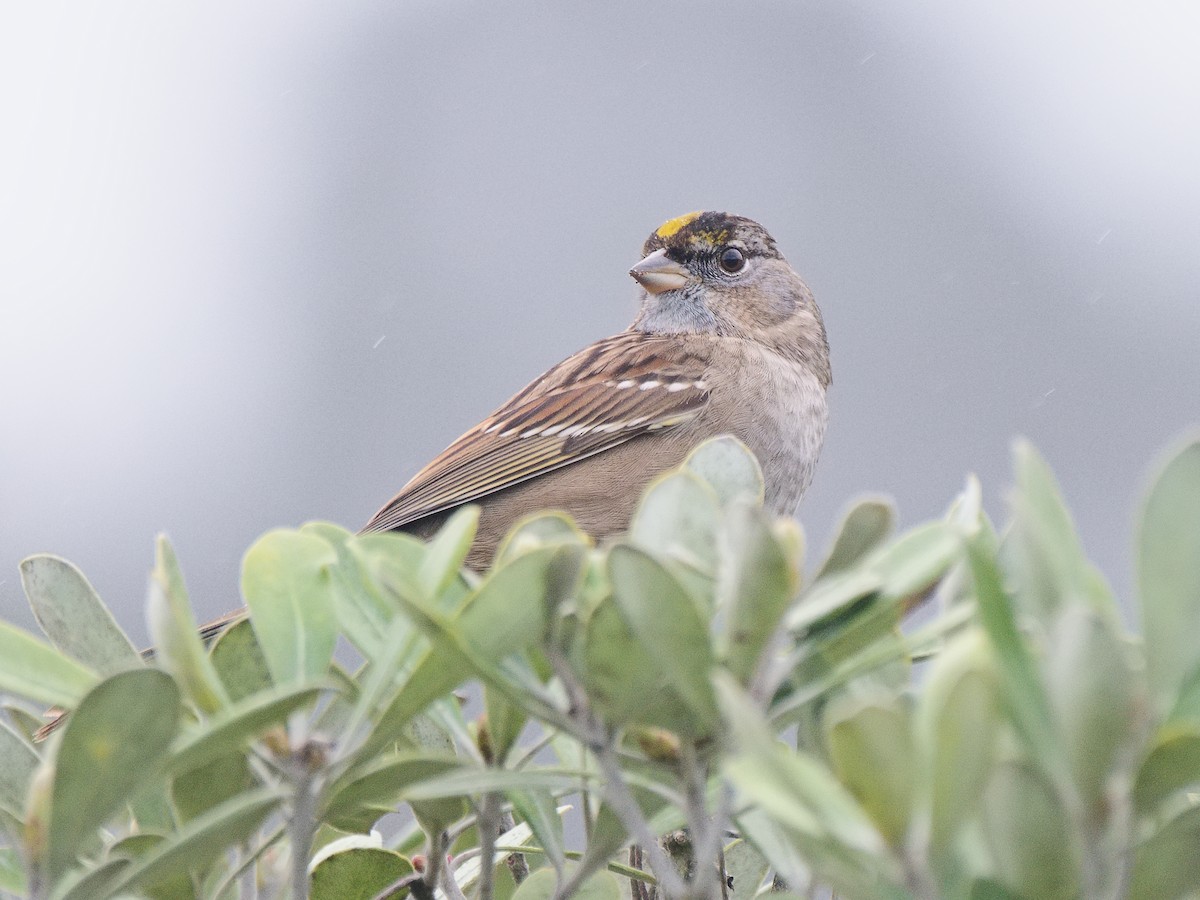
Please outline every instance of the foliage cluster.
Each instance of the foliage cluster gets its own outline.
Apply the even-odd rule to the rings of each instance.
[[[200,640],[173,549],[160,537],[146,605],[156,654],[139,655],[79,570],[53,555],[23,562],[23,585],[48,641],[0,623],[0,690],[10,697],[0,731],[0,891],[37,898],[401,897],[750,897],[762,893],[870,898],[1173,898],[1200,890],[1200,495],[1200,440],[1181,447],[1156,472],[1137,527],[1138,600],[1143,637],[1130,633],[1107,584],[1085,557],[1049,469],[1028,445],[1017,445],[1010,523],[999,533],[987,518],[972,480],[943,517],[895,537],[889,504],[865,498],[850,507],[822,561],[803,578],[804,541],[796,523],[764,513],[758,465],[741,445],[726,437],[708,443],[648,489],[627,537],[597,549],[566,517],[549,513],[518,524],[484,576],[461,568],[477,522],[474,509],[460,510],[428,545],[403,534],[354,535],[325,522],[267,533],[245,555],[241,587],[251,615],[206,648]],[[40,704],[71,711],[47,742],[34,742]],[[386,840],[373,828],[398,808],[412,813]],[[918,604],[921,622],[900,627]]]

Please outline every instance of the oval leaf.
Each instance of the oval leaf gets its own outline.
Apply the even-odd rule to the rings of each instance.
[[[276,683],[313,681],[325,673],[332,658],[337,633],[332,593],[331,567],[337,563],[336,553],[326,541],[314,535],[281,529],[267,533],[248,550],[243,562],[242,589],[255,633]]]
[[[153,668],[120,672],[97,685],[82,700],[66,724],[56,757],[51,804],[47,869],[53,878],[62,874],[80,854],[96,844],[99,826],[159,769],[177,729],[180,715],[180,692],[169,675]]]
[[[24,590],[39,624],[54,645],[69,656],[101,674],[105,675],[142,665],[142,659],[81,571],[71,563],[56,556],[46,554],[29,557],[21,562],[20,569]]]

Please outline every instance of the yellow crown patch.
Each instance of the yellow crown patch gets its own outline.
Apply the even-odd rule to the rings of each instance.
[[[671,237],[683,228],[701,216],[704,211],[696,211],[669,220],[663,223],[655,232],[656,236],[663,239]]]

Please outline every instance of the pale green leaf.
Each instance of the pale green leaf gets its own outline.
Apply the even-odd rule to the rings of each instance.
[[[689,453],[683,464],[685,468],[700,477],[716,494],[722,506],[740,497],[749,499],[752,504],[761,506],[764,499],[764,479],[757,459],[745,444],[731,435],[723,435],[704,441]]]
[[[95,673],[24,631],[4,622],[0,622],[0,690],[42,703],[68,708],[74,707],[83,695],[97,680]]]
[[[65,654],[103,675],[143,665],[142,659],[81,571],[67,560],[47,554],[28,557],[20,565],[21,578],[27,598],[40,625],[53,644]]]
[[[56,755],[52,791],[47,871],[55,878],[67,870],[78,855],[97,843],[97,829],[143,784],[158,771],[177,729],[180,715],[180,693],[171,677],[155,668],[120,672],[97,685],[82,700],[66,724]]]
[[[1184,683],[1200,669],[1200,553],[1200,439],[1193,438],[1171,454],[1156,474],[1142,509],[1137,536],[1137,577],[1149,682],[1157,710],[1161,715],[1171,710]]]
[[[331,569],[337,562],[337,554],[328,542],[312,534],[280,529],[266,533],[246,552],[242,570],[242,592],[250,611],[254,631],[274,679],[277,684],[311,681],[324,675],[332,658],[337,632],[334,610]]]
[[[856,500],[837,527],[833,543],[815,578],[820,579],[835,573],[849,570],[885,541],[893,531],[895,523],[895,510],[892,502],[884,498],[867,497]]]
[[[184,693],[204,712],[213,712],[227,702],[228,698],[203,645],[188,599],[181,572],[173,548],[165,535],[159,535],[156,541],[156,564],[151,576],[147,604],[147,614],[151,636],[156,645],[156,657],[160,665],[174,675]]]

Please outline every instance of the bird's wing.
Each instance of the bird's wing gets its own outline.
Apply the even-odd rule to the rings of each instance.
[[[647,432],[678,426],[696,417],[708,401],[709,391],[705,379],[708,359],[693,352],[685,352],[673,337],[628,331],[599,342],[560,363],[509,400],[480,424],[460,437],[417,474],[363,529],[363,533],[397,529],[427,516],[470,502],[604,451]]]

